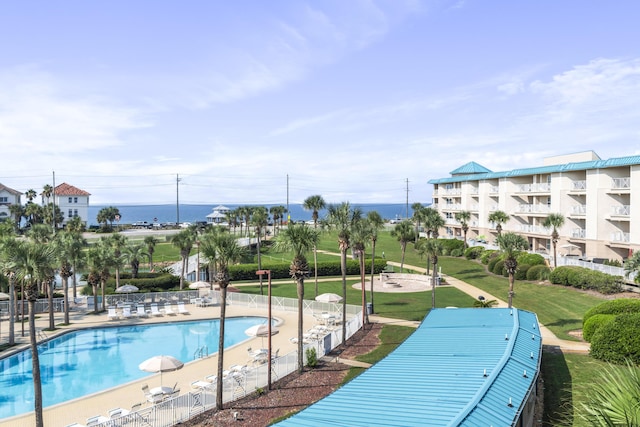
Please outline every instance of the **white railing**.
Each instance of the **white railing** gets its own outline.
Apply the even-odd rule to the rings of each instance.
[[[445,189],[442,193],[445,195],[460,195],[461,193],[461,189],[459,188],[453,188],[449,189]]]
[[[558,265],[571,265],[578,266],[589,269],[599,271],[614,276],[620,276],[625,277],[632,282],[633,282],[637,274],[637,272],[632,273],[627,276],[625,271],[623,267],[618,267],[597,263],[589,261],[580,260],[575,257],[558,257]]]
[[[575,205],[571,207],[570,215],[586,215],[586,205]]]
[[[581,180],[577,181],[573,181],[572,184],[572,191],[586,191],[586,188],[587,184],[586,180]]]
[[[473,195],[475,195],[479,194],[479,189],[476,187],[471,187],[469,193]]]
[[[616,216],[630,216],[630,205],[619,205],[615,206],[611,206],[611,215]]]
[[[531,184],[522,184],[518,186],[518,192],[549,192],[550,190],[550,184],[548,183],[535,183]]]
[[[576,238],[585,238],[586,236],[586,231],[585,229],[575,228],[571,230],[571,237]]]
[[[442,206],[443,211],[444,210],[460,210],[462,209],[462,205],[460,204],[448,203]]]
[[[626,243],[630,242],[630,233],[624,232],[615,232],[610,234],[610,240],[614,242],[622,242]]]
[[[630,189],[630,183],[631,185],[630,177],[624,177],[622,178],[612,178],[612,182],[611,187],[613,189]]]
[[[522,232],[528,233],[543,234],[548,234],[548,229],[544,227],[540,226],[526,224],[522,224],[518,229]]]
[[[489,210],[493,212],[499,210],[499,205],[497,204],[492,204],[491,206],[490,204]]]
[[[475,203],[470,206],[470,210],[473,211],[478,211],[479,209],[479,204]]]
[[[550,209],[548,205],[538,204],[520,204],[518,207],[518,212],[523,213],[549,213]]]
[[[489,193],[499,193],[499,186],[491,186],[489,189]]]

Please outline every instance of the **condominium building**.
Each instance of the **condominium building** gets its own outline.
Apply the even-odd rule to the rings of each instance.
[[[467,238],[494,240],[497,235],[496,224],[489,221],[489,215],[496,211],[504,211],[510,219],[501,225],[503,232],[510,231],[517,233],[528,239],[532,250],[551,254],[551,229],[543,227],[543,222],[550,213],[559,213],[565,218],[564,224],[559,229],[558,255],[575,255],[593,259],[625,260],[634,250],[640,249],[640,155],[603,160],[593,151],[545,158],[542,166],[499,172],[494,172],[474,162],[468,163],[452,171],[450,177],[433,179],[428,182],[433,185],[433,207],[438,210],[445,220],[445,227],[439,234],[454,237],[463,236],[461,224],[456,218],[456,213],[466,211],[470,213]]]

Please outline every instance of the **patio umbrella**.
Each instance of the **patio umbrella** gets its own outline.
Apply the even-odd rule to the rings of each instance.
[[[267,324],[259,324],[251,327],[245,330],[245,334],[251,337],[259,337],[263,338],[268,336],[269,332],[269,328]],[[272,326],[271,329],[271,336],[276,334],[280,331],[276,327]]]
[[[160,384],[162,387],[162,372],[168,372],[175,371],[180,369],[185,365],[181,361],[171,356],[165,355],[159,355],[148,359],[139,364],[139,369],[146,372],[151,372],[155,373],[160,372],[161,375]]]
[[[330,303],[334,303],[341,302],[343,298],[341,296],[334,293],[326,293],[318,295],[315,299],[316,301],[321,302]]]
[[[2,292],[0,292],[0,300],[8,300],[10,299],[10,295]]]
[[[140,289],[134,285],[128,284],[126,284],[116,288],[115,292],[118,293],[129,293],[136,292]]]
[[[203,281],[198,281],[191,283],[189,286],[190,290],[191,289],[209,288],[212,286],[208,283]]]
[[[573,244],[568,243],[570,244],[565,244],[560,246],[561,248],[568,249],[570,255],[573,249],[579,249],[580,247],[580,246]]]

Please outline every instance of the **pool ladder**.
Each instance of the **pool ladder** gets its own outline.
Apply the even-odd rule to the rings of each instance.
[[[203,346],[196,350],[194,354],[194,359],[208,357],[209,353],[208,351],[208,347],[205,345],[203,345]]]

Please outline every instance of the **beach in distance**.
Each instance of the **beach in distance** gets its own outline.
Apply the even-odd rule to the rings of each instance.
[[[219,204],[206,205],[202,204],[180,204],[179,206],[167,204],[157,205],[125,205],[112,204],[108,205],[90,205],[88,212],[88,225],[98,225],[96,218],[100,209],[110,206],[117,207],[121,215],[120,223],[127,224],[142,221],[163,223],[170,222],[187,222],[206,221],[206,216],[211,213]],[[366,203],[360,204],[351,202],[351,205],[361,209],[363,213],[375,210],[386,220],[401,219],[412,216],[413,212],[410,205],[402,203],[378,204]],[[292,221],[311,220],[312,212],[303,209],[301,204],[290,204],[289,208]],[[232,204],[223,204],[231,210],[246,205]],[[321,219],[326,215],[326,210],[318,212]],[[262,205],[268,208],[274,205]]]

